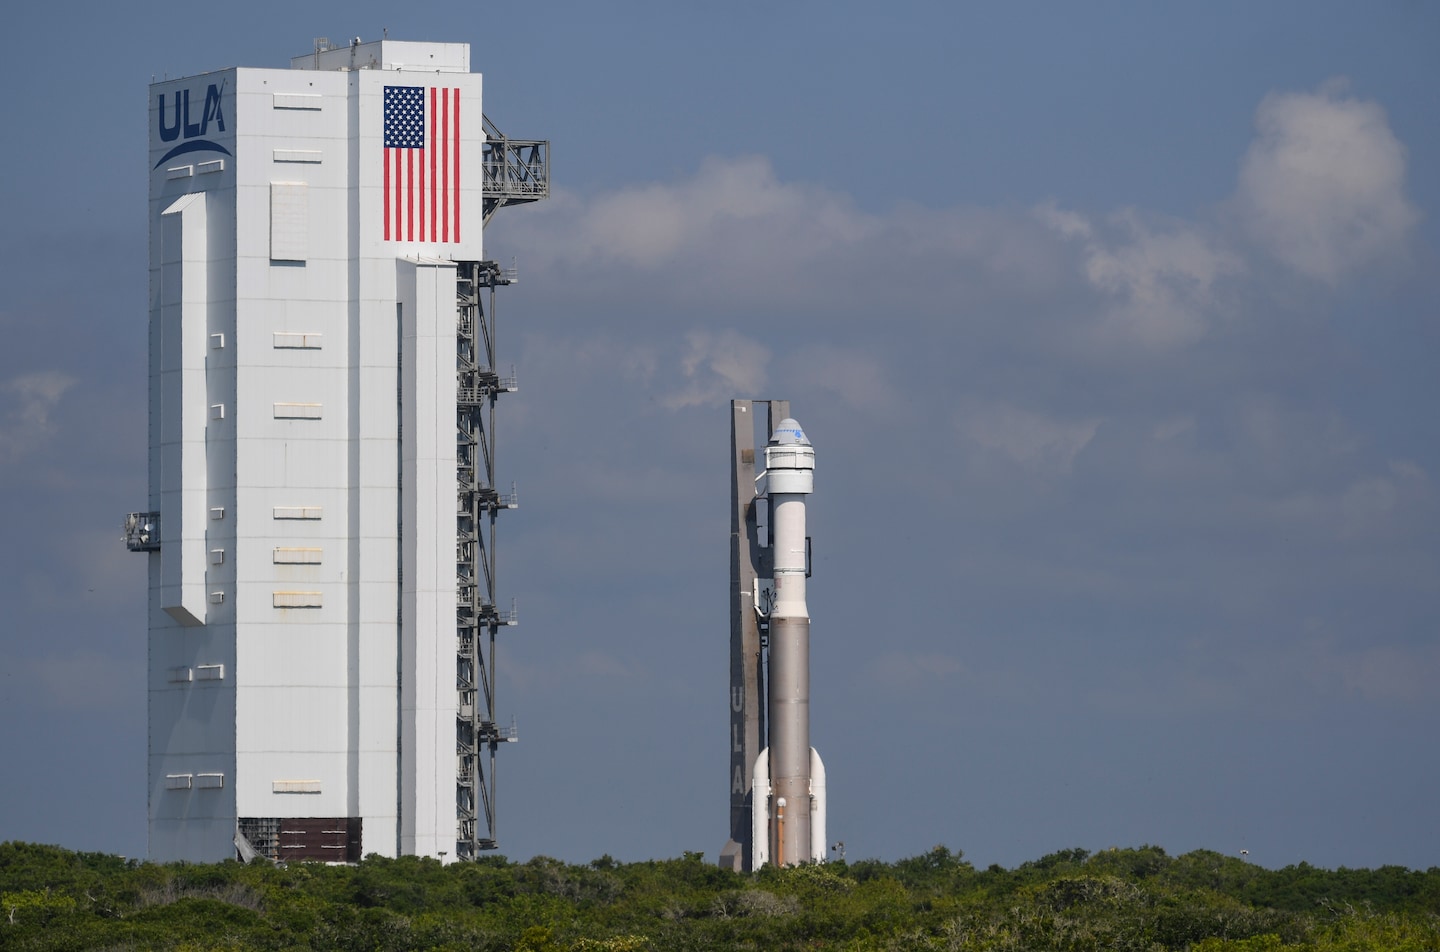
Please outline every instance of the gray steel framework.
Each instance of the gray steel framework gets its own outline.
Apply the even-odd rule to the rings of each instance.
[[[457,263],[457,683],[457,859],[476,859],[481,851],[496,849],[496,753],[500,744],[518,740],[513,726],[504,730],[496,723],[495,648],[498,629],[516,624],[516,611],[500,611],[496,601],[497,566],[496,527],[498,512],[518,506],[515,491],[503,495],[496,487],[495,405],[498,394],[516,390],[516,378],[499,376],[496,360],[496,288],[512,283],[516,276],[491,261]],[[486,140],[482,160],[484,192],[482,224],[488,224],[498,208],[542,200],[549,196],[549,142],[545,140],[512,140],[502,134],[487,115],[483,117]]]
[[[516,493],[500,493],[495,486],[496,449],[495,410],[497,395],[517,389],[514,377],[501,377],[496,369],[496,288],[510,284],[515,277],[491,261],[457,263],[457,620],[457,859],[475,859],[481,851],[497,848],[495,757],[499,744],[516,740],[514,729],[503,730],[497,725],[495,699],[495,644],[499,628],[516,624],[515,611],[500,611],[496,602],[497,565],[496,524],[499,511],[517,507]]]
[[[500,207],[543,200],[549,196],[549,140],[526,140],[510,139],[501,133],[487,115],[483,119],[487,139],[483,154],[484,193],[483,222],[487,224]]]

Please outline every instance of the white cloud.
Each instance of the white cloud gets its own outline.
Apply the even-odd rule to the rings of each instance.
[[[1255,121],[1258,135],[1243,159],[1236,196],[1237,210],[1248,232],[1274,255],[1305,275],[1332,283],[1344,275],[1388,255],[1405,255],[1407,240],[1420,215],[1405,196],[1406,150],[1390,129],[1385,111],[1377,104],[1344,95],[1344,84],[1332,82],[1315,93],[1271,93],[1258,106]]]
[[[984,449],[1029,473],[1043,477],[1058,477],[1070,473],[1076,456],[1092,441],[1101,422],[1099,416],[1067,421],[1005,403],[972,403],[963,406],[956,414],[955,425],[958,435],[973,446]]]
[[[573,335],[545,335],[533,334],[525,340],[525,366],[540,374],[561,373],[571,376],[581,373],[588,377],[609,378],[617,375],[624,380],[647,384],[657,376],[661,362],[658,348],[650,344],[629,342],[615,337],[594,335],[580,337]]]
[[[1091,286],[1106,295],[1109,301],[1094,330],[1099,344],[1112,348],[1162,350],[1190,344],[1204,335],[1215,307],[1215,286],[1221,279],[1244,270],[1238,257],[1193,226],[1180,223],[1158,232],[1145,224],[1137,213],[1128,210],[1115,213],[1110,223],[1119,236],[1110,239],[1081,215],[1050,205],[1036,208],[1035,216],[1059,236],[1081,243],[1084,249],[1084,276]]]
[[[1423,703],[1433,694],[1433,686],[1440,673],[1440,646],[1424,644],[1346,644],[1334,633],[1278,632],[1243,644],[1204,635],[1182,645],[1176,656],[1154,669],[1146,680],[1115,676],[1105,671],[1089,687],[1088,698],[1097,708],[1120,712],[1160,708],[1195,715],[1243,710],[1286,718],[1308,716],[1316,704],[1331,708],[1345,699],[1392,705]],[[1373,637],[1373,633],[1356,633],[1361,638]],[[1321,622],[1306,627],[1325,627]]]
[[[1351,539],[1391,531],[1412,529],[1420,512],[1432,504],[1433,494],[1428,476],[1422,468],[1409,461],[1391,460],[1384,474],[1370,475],[1357,480],[1343,491],[1335,508],[1340,520],[1340,536]]]
[[[1337,669],[1346,690],[1351,694],[1370,700],[1395,701],[1414,701],[1429,698],[1440,672],[1440,651],[1433,646],[1413,648],[1409,647],[1384,646],[1364,649],[1340,660]]]
[[[1391,643],[1343,645],[1334,634],[1322,634],[1292,647],[1300,676],[1311,688],[1331,697],[1347,697],[1379,702],[1399,703],[1423,701],[1433,695],[1433,686],[1440,675],[1440,645]]]
[[[694,176],[677,182],[628,187],[584,201],[568,196],[532,219],[540,228],[547,219],[565,221],[565,228],[552,233],[554,240],[533,250],[537,255],[579,265],[620,266],[649,272],[696,250],[715,255],[710,266],[715,271],[741,281],[746,272],[739,264],[765,267],[767,263],[823,254],[827,249],[853,243],[875,224],[857,211],[847,197],[814,186],[779,182],[768,160],[757,155],[730,159],[713,157],[706,160]],[[521,222],[521,233],[530,226]]]
[[[826,344],[821,344],[799,349],[787,363],[787,371],[784,376],[787,386],[806,392],[834,395],[844,407],[883,415],[894,410],[899,401],[882,363],[872,356],[858,350]]]
[[[51,435],[55,429],[51,416],[63,395],[77,382],[72,376],[56,371],[40,371],[11,378],[0,385],[0,395],[6,403],[0,423],[0,463],[11,463],[25,455]]]
[[[770,352],[762,345],[734,331],[711,332],[695,329],[686,335],[686,351],[680,361],[680,369],[685,382],[681,388],[666,395],[661,402],[671,409],[705,405],[717,405],[738,394],[758,394],[763,390],[766,378],[765,369],[770,359]]]
[[[1193,415],[1183,415],[1159,421],[1152,429],[1151,438],[1156,441],[1167,442],[1185,433],[1193,431],[1195,426],[1195,419]]]
[[[668,332],[676,312],[693,318],[723,316],[727,327],[762,321],[776,335],[795,331],[815,315],[824,314],[830,328],[876,320],[909,325],[943,318],[952,327],[964,316],[975,320],[989,303],[1006,299],[1006,291],[1048,289],[1070,278],[1064,244],[1028,216],[1007,210],[963,208],[931,209],[903,203],[879,212],[862,211],[850,196],[812,183],[780,180],[767,160],[756,157],[709,157],[693,175],[670,182],[621,189],[588,197],[566,194],[500,223],[491,244],[515,255],[542,295],[576,300],[579,307],[592,308],[595,296],[629,303],[630,325]]]
[[[1308,473],[1331,472],[1338,462],[1354,456],[1362,448],[1357,436],[1336,412],[1319,412],[1285,403],[1276,395],[1265,394],[1245,397],[1235,422],[1237,439],[1248,460],[1270,479],[1294,480]]]

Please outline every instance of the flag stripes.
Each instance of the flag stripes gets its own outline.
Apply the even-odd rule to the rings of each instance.
[[[453,87],[385,86],[384,91],[383,176],[383,236],[386,241],[460,242],[460,89]]]

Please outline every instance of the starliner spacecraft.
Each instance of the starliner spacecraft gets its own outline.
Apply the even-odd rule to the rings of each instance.
[[[732,404],[730,779],[730,838],[721,854],[720,865],[742,872],[768,864],[781,866],[826,860],[826,789],[824,765],[809,741],[809,659],[810,625],[805,586],[810,572],[810,544],[806,526],[806,502],[814,487],[814,450],[798,423],[789,416],[788,401],[734,400]],[[768,412],[763,472],[754,475],[754,410],[762,404]]]

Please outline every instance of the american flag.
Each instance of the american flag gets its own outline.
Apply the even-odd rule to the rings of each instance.
[[[409,86],[385,86],[384,91],[384,241],[460,242],[460,88]]]

